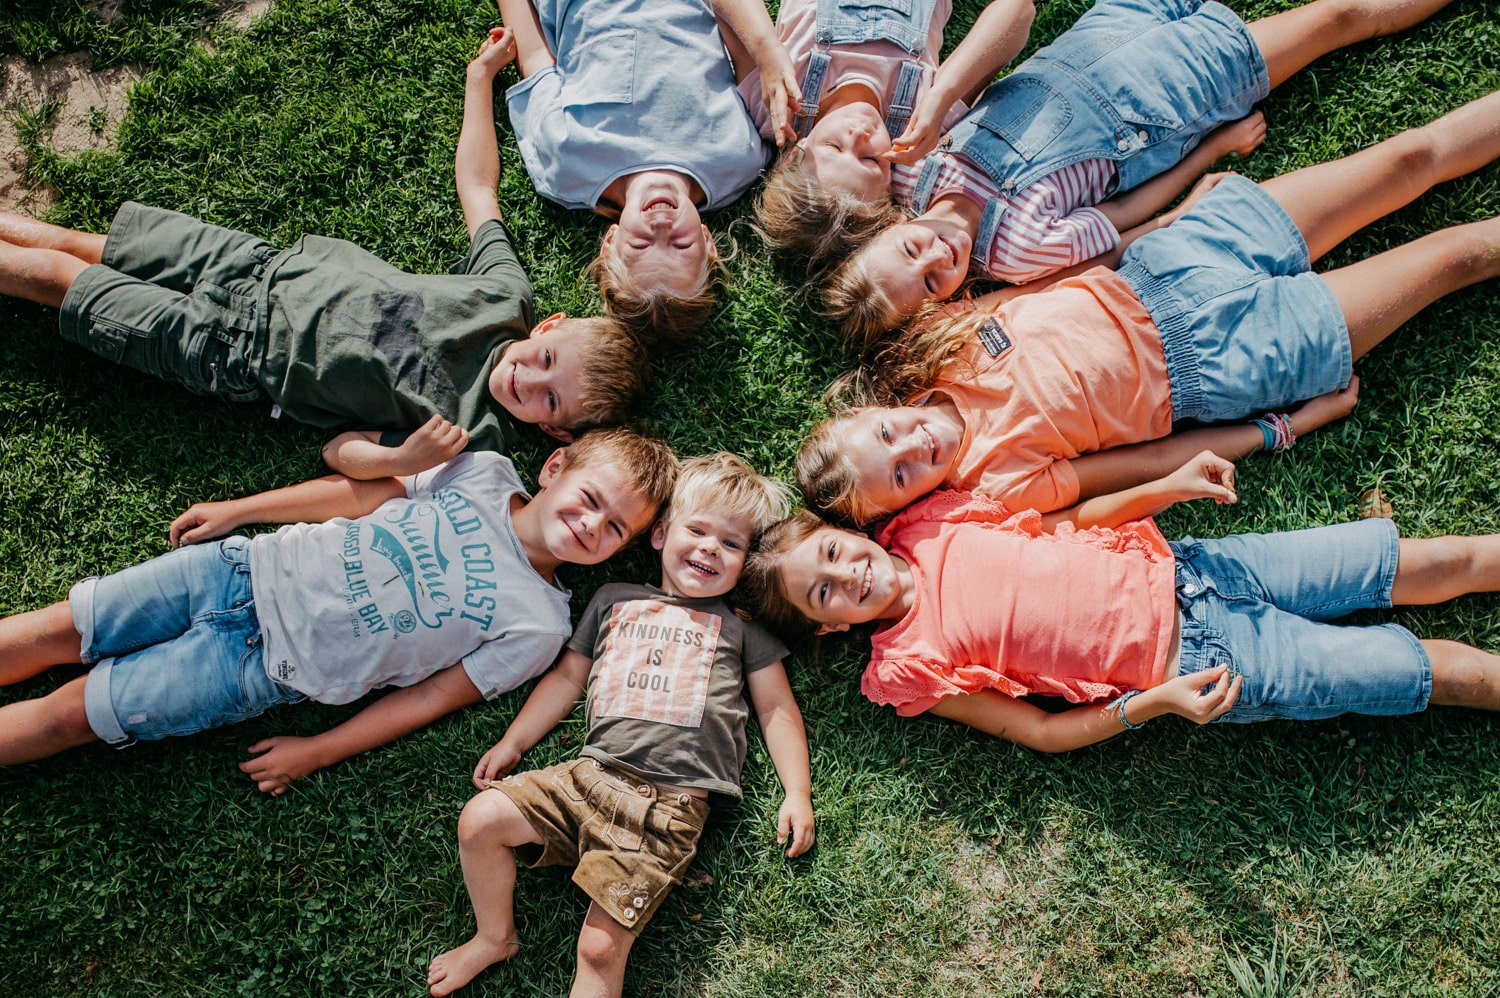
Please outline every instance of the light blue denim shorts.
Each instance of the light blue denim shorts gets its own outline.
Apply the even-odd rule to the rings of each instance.
[[[1400,625],[1342,626],[1327,622],[1360,609],[1389,607],[1398,558],[1398,536],[1392,521],[1374,518],[1330,526],[1283,533],[1236,535],[1217,540],[1184,539],[1171,544],[1177,559],[1177,597],[1182,616],[1180,675],[1227,664],[1245,677],[1236,705],[1219,721],[1248,722],[1273,718],[1320,719],[1348,712],[1377,715],[1408,714],[1426,709],[1431,690],[1431,662],[1415,635]]]
[[[1142,301],[1161,333],[1171,387],[1173,418],[1208,422],[1234,419],[1299,402],[1346,386],[1352,374],[1352,358],[1345,318],[1327,282],[1311,271],[1307,245],[1290,217],[1276,201],[1250,180],[1232,174],[1207,193],[1184,217],[1135,241],[1125,252],[1119,271]]]
[[[191,733],[251,718],[276,705],[304,700],[306,695],[270,679],[263,666],[261,633],[251,588],[248,539],[234,536],[222,541],[187,546],[109,576],[85,579],[73,587],[68,598],[74,623],[82,638],[80,662],[96,663],[85,681],[85,708],[90,727],[102,740],[115,746]]]

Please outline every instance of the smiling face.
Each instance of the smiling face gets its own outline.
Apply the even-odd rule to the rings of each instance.
[[[652,545],[662,553],[662,588],[672,595],[696,598],[719,596],[728,593],[738,582],[749,546],[751,531],[748,524],[726,512],[711,508],[685,514],[670,522],[660,523],[653,530]]]
[[[718,254],[706,226],[702,223],[686,177],[671,171],[647,171],[631,177],[626,186],[618,223],[609,227],[603,239],[603,250],[615,255],[628,270],[637,284],[647,287],[664,287],[673,293],[690,296],[700,290],[706,281],[709,261]]]
[[[799,146],[805,151],[805,170],[823,187],[844,192],[862,201],[875,203],[885,198],[890,188],[890,163],[881,156],[891,149],[891,140],[879,112],[867,103],[853,102],[829,111],[822,115]]]
[[[939,408],[907,406],[898,408],[870,407],[858,409],[836,424],[837,443],[856,478],[855,490],[868,519],[899,510],[943,484],[958,456],[963,427]]]
[[[562,449],[554,452],[538,474],[539,492],[512,518],[524,549],[539,572],[548,577],[558,563],[593,565],[607,559],[648,526],[657,513],[657,507],[633,489],[628,475],[608,462],[577,463],[565,468],[565,455]]]
[[[528,338],[516,341],[507,346],[491,373],[488,381],[490,394],[519,422],[540,424],[548,432],[555,432],[578,425],[582,420],[580,405],[583,359],[590,335],[585,327],[570,322],[560,312],[537,324]]]
[[[900,619],[910,609],[913,591],[909,569],[865,535],[831,527],[822,527],[809,534],[778,560],[781,592],[805,617],[819,625],[819,633],[847,630],[850,626],[880,620]]]
[[[905,318],[915,315],[926,301],[945,301],[958,292],[967,274],[973,245],[972,238],[964,228],[946,219],[932,217],[928,214],[890,227],[879,233],[859,254],[860,262],[873,285],[887,297],[896,311]]]

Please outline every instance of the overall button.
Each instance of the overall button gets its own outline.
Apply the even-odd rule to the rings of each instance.
[[[1144,130],[1138,131],[1138,137],[1141,142],[1144,143],[1148,141],[1148,134]]]
[[[1128,150],[1130,145],[1129,140],[1123,137],[1120,137],[1117,142],[1117,147],[1120,151],[1124,151]]]

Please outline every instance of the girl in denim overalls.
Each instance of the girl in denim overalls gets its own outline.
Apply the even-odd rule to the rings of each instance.
[[[866,346],[932,301],[942,301],[956,294],[971,273],[1020,284],[1062,272],[1118,247],[1222,154],[1251,151],[1265,135],[1259,114],[1247,119],[1254,103],[1314,58],[1347,44],[1410,27],[1450,0],[1321,0],[1247,25],[1215,0],[1100,0],[1076,25],[986,91],[970,114],[943,139],[938,152],[925,160],[909,201],[917,219],[895,221],[837,269],[824,287],[825,303],[855,345]]]
[[[788,61],[759,0],[598,0],[499,0],[502,19],[514,32],[522,81],[507,92],[506,99],[522,158],[540,194],[566,207],[592,210],[613,220],[592,267],[609,312],[646,335],[682,336],[694,330],[714,308],[713,280],[722,269],[714,239],[699,219],[699,208],[715,208],[733,201],[756,179],[765,161],[765,149],[738,93],[717,16],[760,71],[772,103],[784,106],[796,96]]]
[[[1156,478],[1204,449],[1230,460],[1291,444],[1295,434],[1342,416],[1353,406],[1352,364],[1432,301],[1459,289],[1500,275],[1500,217],[1446,228],[1350,265],[1315,274],[1310,265],[1362,227],[1410,202],[1431,186],[1473,172],[1500,158],[1500,91],[1346,158],[1255,183],[1234,174],[1210,179],[1174,213],[1176,221],[1133,242],[1116,271],[1103,267],[1039,287],[1001,289],[912,330],[885,348],[867,373],[868,405],[833,416],[815,428],[796,459],[798,484],[811,505],[850,522],[869,523],[940,487],[980,491],[1015,509],[1056,510]],[[1319,395],[1300,412],[1232,426],[1225,422]],[[1173,423],[1185,419],[1219,425],[1172,435]]]
[[[934,149],[942,132],[958,122],[983,87],[1024,46],[1034,14],[1033,0],[992,0],[949,59],[937,63],[953,0],[786,0],[780,7],[776,32],[786,47],[800,83],[801,109],[788,130],[798,141],[780,157],[757,201],[757,225],[770,244],[781,249],[796,248],[819,260],[843,252],[850,232],[861,230],[861,220],[878,221],[889,206],[892,149],[915,157]],[[771,111],[759,97],[759,73],[753,70],[740,82],[740,90],[763,137],[782,143],[785,137],[772,131]]]

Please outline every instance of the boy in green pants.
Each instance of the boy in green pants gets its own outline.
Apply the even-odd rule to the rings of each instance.
[[[468,69],[463,124],[454,161],[457,190],[471,239],[470,252],[454,274],[408,275],[346,241],[308,235],[282,251],[253,236],[132,202],[122,206],[107,235],[78,232],[0,212],[0,292],[59,308],[61,335],[97,354],[201,392],[237,401],[269,400],[272,412],[317,426],[357,429],[330,442],[323,452],[333,468],[360,479],[416,473],[467,448],[508,451],[516,440],[509,419],[535,424],[565,440],[587,427],[619,422],[644,389],[649,370],[643,349],[634,337],[608,318],[571,318],[558,314],[535,323],[530,286],[495,200],[500,171],[493,117],[493,77],[510,43],[487,44]]]

